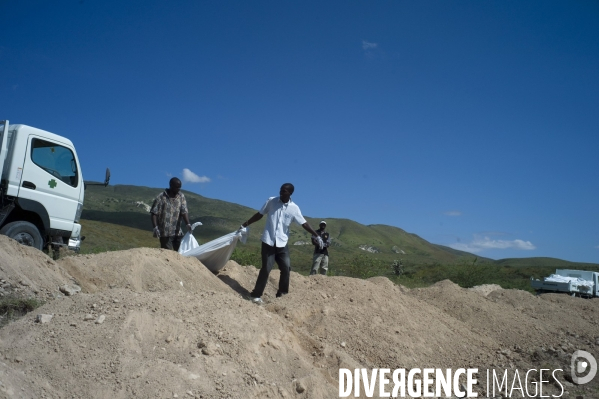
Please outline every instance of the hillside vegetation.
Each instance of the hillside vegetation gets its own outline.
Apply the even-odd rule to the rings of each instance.
[[[364,225],[348,219],[327,219],[327,228],[332,238],[330,274],[335,275],[367,278],[375,276],[385,276],[397,283],[411,287],[426,286],[445,279],[449,279],[464,287],[492,283],[500,284],[505,288],[529,289],[529,277],[545,277],[557,268],[568,268],[590,270],[599,270],[599,264],[585,264],[550,258],[517,258],[493,260],[432,243],[396,227],[384,225]],[[87,188],[84,209],[81,222],[86,238],[82,246],[82,253],[94,253],[142,247],[158,248],[158,242],[151,234],[151,224],[148,210],[157,194],[164,189],[125,185],[105,187],[91,186]],[[183,190],[187,199],[191,222],[201,221],[203,225],[195,230],[194,235],[201,244],[234,231],[257,210],[245,206],[209,198]],[[293,270],[305,274],[309,272],[313,250],[308,233],[299,226],[291,225],[290,245]],[[260,235],[265,223],[264,219],[250,226],[250,238],[246,245],[239,245],[232,258],[242,264],[260,266]],[[398,276],[392,266],[393,262],[400,260],[403,265]],[[316,228],[319,220],[306,216],[309,223]]]
[[[388,260],[401,259],[410,264],[431,264],[437,262],[447,263],[465,259],[475,259],[474,255],[430,243],[414,234],[410,234],[396,227],[381,225],[366,226],[348,219],[327,219],[328,224],[327,229],[331,235],[335,252],[344,257],[362,254],[373,254],[374,258]],[[155,246],[157,241],[151,239],[151,224],[148,210],[157,194],[164,189],[122,185],[105,187],[91,186],[87,189],[83,214],[84,224],[88,221],[103,222],[136,229],[125,232],[136,243],[131,245],[124,243],[102,244],[106,249],[113,245],[115,249],[131,248],[142,245]],[[192,222],[200,221],[204,224],[193,233],[200,242],[206,242],[235,230],[257,210],[255,209],[219,200],[211,199],[183,190],[188,203],[189,215]],[[310,235],[298,225],[291,225],[290,247],[301,259],[311,255],[313,249],[312,245],[296,245],[310,242]],[[251,251],[258,248],[260,243],[260,235],[265,223],[264,219],[251,226],[250,238],[246,250]],[[90,245],[88,240],[83,251],[97,252],[97,244]],[[316,229],[320,219],[305,216],[309,223]],[[100,225],[90,225],[94,235],[102,236]]]

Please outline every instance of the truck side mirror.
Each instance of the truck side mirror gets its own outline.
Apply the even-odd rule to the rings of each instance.
[[[108,168],[107,167],[106,172],[104,184],[105,188],[109,183],[110,177],[110,169]]]
[[[101,185],[105,187],[108,185],[111,176],[109,168],[108,167],[106,170],[105,180],[103,183],[91,182],[84,182],[84,190],[86,189],[88,185]]]

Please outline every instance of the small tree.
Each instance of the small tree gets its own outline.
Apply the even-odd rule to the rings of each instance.
[[[403,274],[404,271],[403,268],[402,260],[401,259],[399,260],[394,260],[392,266],[393,271],[395,275],[399,276]]]

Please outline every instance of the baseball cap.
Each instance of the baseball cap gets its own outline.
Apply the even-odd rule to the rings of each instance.
[[[325,224],[326,225],[327,224],[324,220],[319,223],[320,224]]]

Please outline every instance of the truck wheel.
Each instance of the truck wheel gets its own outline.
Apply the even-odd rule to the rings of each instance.
[[[43,243],[43,239],[39,231],[35,225],[29,222],[23,221],[17,221],[6,224],[1,230],[0,228],[0,233],[14,239],[22,245],[30,246],[42,251]]]

